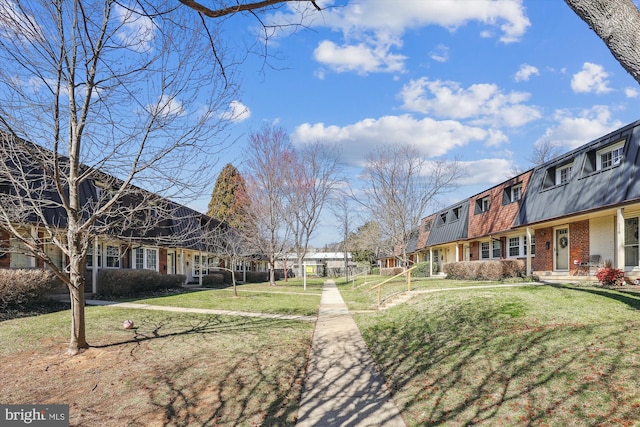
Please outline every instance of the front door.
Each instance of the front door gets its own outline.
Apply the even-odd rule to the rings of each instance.
[[[569,271],[569,235],[568,228],[564,228],[560,229],[555,229],[555,250],[556,254],[555,261],[555,269],[559,271]]]

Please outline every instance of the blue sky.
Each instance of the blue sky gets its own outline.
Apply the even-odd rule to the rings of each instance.
[[[454,203],[505,180],[514,165],[524,170],[532,167],[526,159],[537,142],[552,141],[566,151],[640,118],[640,88],[613,57],[605,45],[562,0],[487,1],[483,0],[395,0],[317,1],[324,11],[305,14],[305,27],[289,33],[281,32],[269,40],[267,66],[261,56],[249,56],[239,68],[241,91],[233,106],[238,113],[232,130],[235,141],[219,160],[220,169],[229,161],[242,170],[242,157],[249,134],[269,122],[286,128],[297,146],[317,140],[340,145],[350,180],[355,183],[369,151],[377,145],[409,143],[419,147],[425,158],[460,159],[469,175],[456,191],[439,200],[441,206]],[[256,18],[237,16],[224,22],[225,39],[233,47],[255,42]],[[340,240],[332,215],[327,214],[312,243],[318,246]],[[300,21],[292,6],[264,19],[275,23]],[[205,212],[210,193],[191,206]],[[219,170],[211,172],[214,180]]]

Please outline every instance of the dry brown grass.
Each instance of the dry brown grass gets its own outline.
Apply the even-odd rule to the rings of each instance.
[[[73,358],[65,355],[69,311],[28,318],[0,322],[0,393],[3,404],[45,403],[70,404],[70,425],[77,426],[214,426],[294,425],[312,333],[313,323],[249,318],[136,311],[102,307],[88,308],[88,326],[91,348]],[[137,326],[134,330],[122,330],[122,320],[133,318]]]

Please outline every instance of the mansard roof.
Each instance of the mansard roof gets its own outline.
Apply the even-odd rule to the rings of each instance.
[[[130,184],[126,191],[113,209],[96,220],[97,224],[110,235],[114,237],[167,246],[206,250],[206,242],[211,240],[212,231],[225,224],[192,209]],[[66,228],[68,223],[66,212],[54,184],[53,178],[47,175],[42,159],[53,158],[50,150],[27,141],[10,138],[0,138],[2,144],[23,144],[26,150],[14,149],[10,158],[3,157],[3,173],[21,174],[24,181],[29,183],[29,190],[24,187],[18,190],[9,183],[3,183],[0,174],[0,191],[18,203],[19,199],[27,197],[39,204],[43,217],[39,217],[32,211],[24,210],[24,215],[15,215],[23,222],[36,224],[43,222],[61,229]],[[93,208],[99,199],[99,194],[107,188],[117,188],[123,183],[119,179],[96,169],[82,166],[82,173],[85,177],[78,186],[82,217],[86,218],[94,212]],[[156,218],[149,218],[155,208],[163,213]],[[60,167],[64,168],[68,158],[60,157]],[[11,150],[10,145],[6,149]]]
[[[636,121],[535,168],[532,175],[517,217],[514,226],[521,226],[609,207],[617,206],[640,199],[640,121]]]
[[[440,244],[452,242],[459,240],[466,240],[468,235],[469,199],[466,199],[437,212],[434,216],[427,240],[426,246],[434,246]]]

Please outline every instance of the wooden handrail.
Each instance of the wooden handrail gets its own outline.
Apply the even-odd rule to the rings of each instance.
[[[412,267],[396,275],[389,278],[378,284],[371,287],[370,290],[378,288],[378,299],[377,306],[379,310],[381,299],[381,286],[396,278],[403,275],[408,274],[407,279],[407,291],[411,291],[411,271],[419,266],[417,264]]]

